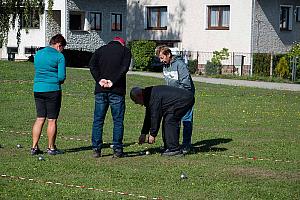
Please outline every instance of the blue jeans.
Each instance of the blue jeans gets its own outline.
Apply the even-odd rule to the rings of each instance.
[[[191,141],[193,125],[193,108],[191,108],[183,117],[181,120],[183,124],[183,137],[182,146],[187,147],[191,146]]]
[[[125,109],[125,97],[115,94],[107,92],[109,93],[97,93],[95,96],[95,103],[94,118],[92,132],[92,146],[93,150],[101,150],[103,142],[102,138],[103,128],[105,118],[109,105],[110,107],[113,120],[113,147],[114,151],[118,151],[123,150],[123,142],[124,125],[123,125]]]

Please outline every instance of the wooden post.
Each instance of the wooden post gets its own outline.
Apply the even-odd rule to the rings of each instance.
[[[270,65],[270,77],[274,76],[273,75],[273,52],[271,52],[271,56]]]

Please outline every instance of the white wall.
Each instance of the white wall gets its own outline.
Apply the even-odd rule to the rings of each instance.
[[[229,51],[242,52],[249,53],[251,50],[251,34],[252,12],[252,0],[138,0],[128,0],[128,8],[136,12],[128,12],[128,25],[127,32],[128,40],[146,39],[165,40],[179,40],[183,42],[179,46],[180,50],[188,49],[186,50],[196,51],[211,52],[216,50],[220,50],[224,47],[229,49]],[[144,30],[144,16],[136,16],[136,13],[141,12],[140,10],[149,5],[164,6],[168,6],[169,19],[168,22],[168,30]],[[206,30],[207,20],[207,5],[230,5],[230,30]]]
[[[40,18],[40,28],[38,29],[29,29],[27,34],[25,30],[21,30],[21,42],[18,49],[18,54],[15,55],[15,59],[18,60],[22,60],[27,59],[31,55],[29,54],[25,54],[25,47],[29,47],[33,46],[38,47],[43,47],[47,46],[49,41],[46,41],[45,36],[45,28],[46,24],[45,15],[44,13]],[[2,51],[2,59],[7,59],[8,55],[7,54],[7,48],[5,47],[17,47],[17,38],[16,40],[17,30],[12,28],[8,34],[8,42],[6,46],[3,46]],[[62,26],[62,33],[64,36],[66,31],[65,28],[65,1],[67,0],[54,0],[53,10],[61,10],[62,22],[61,20]],[[46,2],[46,4],[46,9],[48,6]],[[16,24],[17,26],[17,21]]]
[[[199,1],[187,0],[186,3],[188,4],[186,13],[185,18],[187,23],[183,27],[182,48],[195,51],[211,52],[216,50],[220,50],[224,47],[229,49],[229,51],[250,53],[251,47],[251,36],[252,4],[252,0],[203,0]],[[230,21],[229,30],[207,30],[207,5],[230,5]]]

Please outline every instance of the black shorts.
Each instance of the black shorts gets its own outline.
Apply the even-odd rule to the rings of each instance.
[[[36,105],[37,117],[44,117],[50,119],[56,119],[58,118],[61,106],[62,92],[60,91],[55,91],[51,92],[34,92],[35,103]]]

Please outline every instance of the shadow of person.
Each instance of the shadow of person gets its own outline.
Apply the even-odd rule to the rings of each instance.
[[[131,157],[144,156],[148,155],[155,154],[162,151],[163,150],[159,147],[155,147],[153,148],[149,148],[146,150],[138,151],[124,152],[126,153],[126,157]]]
[[[84,151],[92,150],[92,146],[85,146],[81,147],[77,147],[75,148],[65,149],[66,154],[67,153],[70,153]],[[102,149],[105,148],[111,148],[112,143],[111,145],[111,143],[106,143],[102,145]],[[122,145],[125,147],[135,144],[135,142],[130,142],[132,143],[126,143]]]
[[[231,142],[233,140],[229,138],[216,138],[218,139],[214,139],[204,140],[200,141],[193,144],[192,143],[193,151],[194,153],[203,152],[213,152],[224,151],[229,150],[226,148],[214,147],[220,144],[227,143]]]

